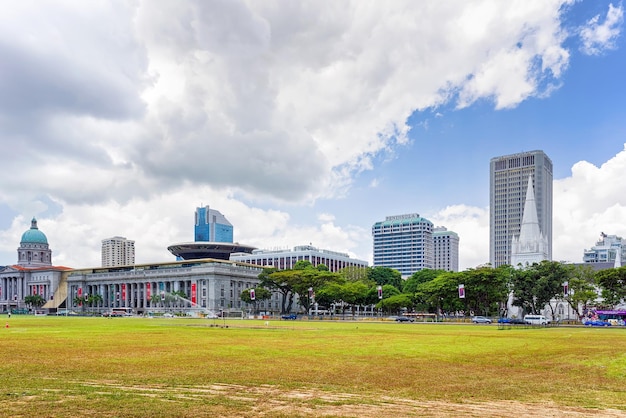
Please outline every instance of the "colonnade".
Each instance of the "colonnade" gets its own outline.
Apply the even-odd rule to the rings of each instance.
[[[92,307],[105,309],[118,308],[130,308],[135,312],[141,313],[146,309],[170,307],[207,308],[206,280],[165,280],[161,281],[124,281],[112,283],[75,283],[70,284],[68,299],[68,304],[74,308],[81,307],[82,303],[76,299],[88,300],[90,296],[100,295],[101,300],[95,302]],[[186,295],[181,298],[181,294]]]

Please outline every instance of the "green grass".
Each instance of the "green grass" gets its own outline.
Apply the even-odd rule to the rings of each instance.
[[[499,330],[496,326],[310,321],[227,321],[228,328],[208,326],[224,322],[199,319],[96,318],[12,316],[9,328],[0,329],[0,377],[0,416],[114,416],[125,417],[155,416],[369,416],[364,412],[387,404],[421,416],[418,403],[445,403],[449,405],[493,403],[495,408],[515,402],[530,405],[547,405],[559,409],[595,411],[613,409],[626,413],[626,329],[552,328]]]

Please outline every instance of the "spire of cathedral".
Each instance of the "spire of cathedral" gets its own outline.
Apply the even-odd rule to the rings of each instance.
[[[511,265],[515,266],[518,264],[532,264],[549,258],[547,252],[548,248],[547,238],[541,232],[538,220],[535,196],[531,176],[529,176],[521,225],[520,231],[520,235],[512,238],[511,257]]]

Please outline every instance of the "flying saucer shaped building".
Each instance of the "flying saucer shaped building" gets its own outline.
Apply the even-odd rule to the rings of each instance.
[[[244,253],[251,254],[255,247],[244,245],[237,243],[207,242],[188,242],[186,243],[179,243],[168,246],[168,250],[179,259],[186,260],[192,260],[210,258],[224,260],[230,260],[230,253]]]

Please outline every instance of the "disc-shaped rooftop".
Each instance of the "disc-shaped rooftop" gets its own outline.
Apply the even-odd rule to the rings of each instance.
[[[255,247],[244,245],[238,243],[216,242],[188,242],[186,243],[179,243],[168,246],[168,249],[172,254],[185,260],[189,260],[211,258],[225,260],[229,260],[232,253],[244,253],[251,254]]]

